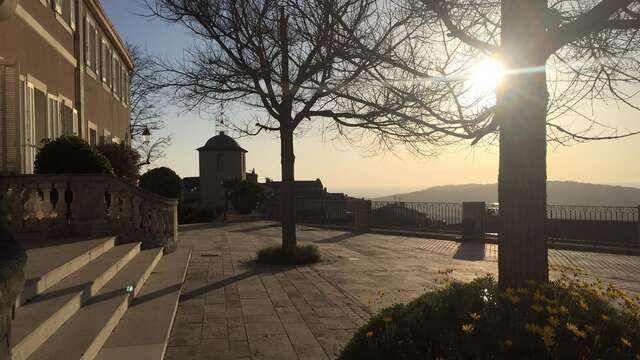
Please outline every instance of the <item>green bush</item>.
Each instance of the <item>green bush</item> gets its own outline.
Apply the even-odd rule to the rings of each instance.
[[[249,214],[257,208],[263,198],[263,189],[258,184],[239,180],[228,180],[223,185],[227,193],[227,197],[231,202],[235,210],[240,214]]]
[[[96,149],[79,137],[75,136],[62,136],[45,144],[36,156],[34,173],[39,174],[77,174],[81,173],[96,174],[113,174],[113,169],[108,159]]]
[[[137,151],[126,144],[122,143],[123,144],[107,144],[98,146],[97,148],[109,161],[116,176],[120,177],[130,183],[136,183],[137,181],[139,169],[140,155]]]
[[[257,253],[257,262],[265,264],[278,265],[298,265],[315,263],[320,261],[320,254],[318,248],[313,245],[298,246],[292,249],[284,249],[279,245],[261,249]]]
[[[605,288],[598,284],[565,278],[545,285],[532,284],[522,289],[511,289],[501,292],[492,277],[483,277],[466,284],[453,282],[441,289],[427,293],[407,304],[396,305],[383,310],[357,332],[343,351],[339,360],[360,359],[582,359],[637,359],[640,351],[640,298],[631,299],[612,287]]]
[[[172,170],[166,167],[161,167],[152,169],[143,174],[139,184],[141,188],[165,197],[176,199],[181,201],[184,189],[181,178]]]

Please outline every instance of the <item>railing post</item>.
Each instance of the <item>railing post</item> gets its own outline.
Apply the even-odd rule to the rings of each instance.
[[[463,241],[468,242],[484,242],[486,222],[486,206],[485,202],[463,202]]]
[[[363,200],[355,200],[354,207],[355,227],[356,231],[361,232],[365,232],[369,231],[370,225],[371,201],[362,199]]]
[[[638,211],[637,228],[637,246],[639,250],[640,248],[640,206],[638,206],[637,211]]]

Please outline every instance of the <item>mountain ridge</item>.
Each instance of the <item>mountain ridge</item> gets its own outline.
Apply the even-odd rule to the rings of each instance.
[[[547,199],[548,204],[590,206],[640,206],[640,188],[624,186],[585,183],[573,181],[547,181]],[[373,200],[386,201],[443,202],[482,201],[489,203],[498,203],[498,188],[496,183],[488,184],[471,184],[445,185],[430,187],[423,190],[374,198]]]

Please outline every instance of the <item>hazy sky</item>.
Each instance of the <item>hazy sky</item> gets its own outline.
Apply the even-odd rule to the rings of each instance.
[[[435,185],[496,182],[498,166],[497,148],[477,148],[466,146],[445,149],[438,158],[419,158],[403,151],[372,156],[355,149],[343,141],[324,141],[319,130],[312,130],[302,137],[295,140],[296,179],[314,179],[319,177],[330,191],[343,191],[355,196],[376,196],[421,189]],[[563,147],[549,147],[548,162],[548,179],[553,180],[572,180],[584,182],[633,185],[640,188],[640,136],[620,140],[595,142]],[[184,47],[193,40],[182,28],[134,15],[143,11],[138,0],[102,0],[103,4],[121,36],[127,41],[139,45],[152,54],[180,59]],[[209,137],[214,136],[214,121],[198,114],[186,114],[170,109],[165,120],[168,126],[165,130],[173,135],[173,145],[166,151],[167,157],[156,164],[170,167],[183,176],[198,176],[198,162],[196,148],[203,145]],[[261,179],[265,177],[280,179],[279,139],[269,134],[256,137],[238,139],[240,145],[247,149],[247,169],[255,168]],[[627,111],[612,105],[595,109],[598,120],[618,127],[636,129],[640,128],[640,112]],[[227,114],[231,121],[246,114]]]

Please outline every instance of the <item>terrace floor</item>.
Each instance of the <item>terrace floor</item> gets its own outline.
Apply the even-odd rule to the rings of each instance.
[[[355,331],[375,312],[396,302],[407,302],[435,286],[435,280],[443,278],[439,271],[454,269],[452,276],[460,280],[470,280],[478,276],[497,273],[497,245],[463,244],[450,241],[370,234],[363,234],[299,226],[298,237],[300,242],[317,244],[321,251],[324,261],[314,265],[291,268],[259,265],[252,262],[257,249],[280,242],[280,228],[264,221],[223,226],[204,224],[181,227],[179,247],[192,248],[193,253],[165,359],[334,359]],[[640,293],[640,257],[550,249],[550,265],[579,267],[592,276],[617,285],[633,293]]]

